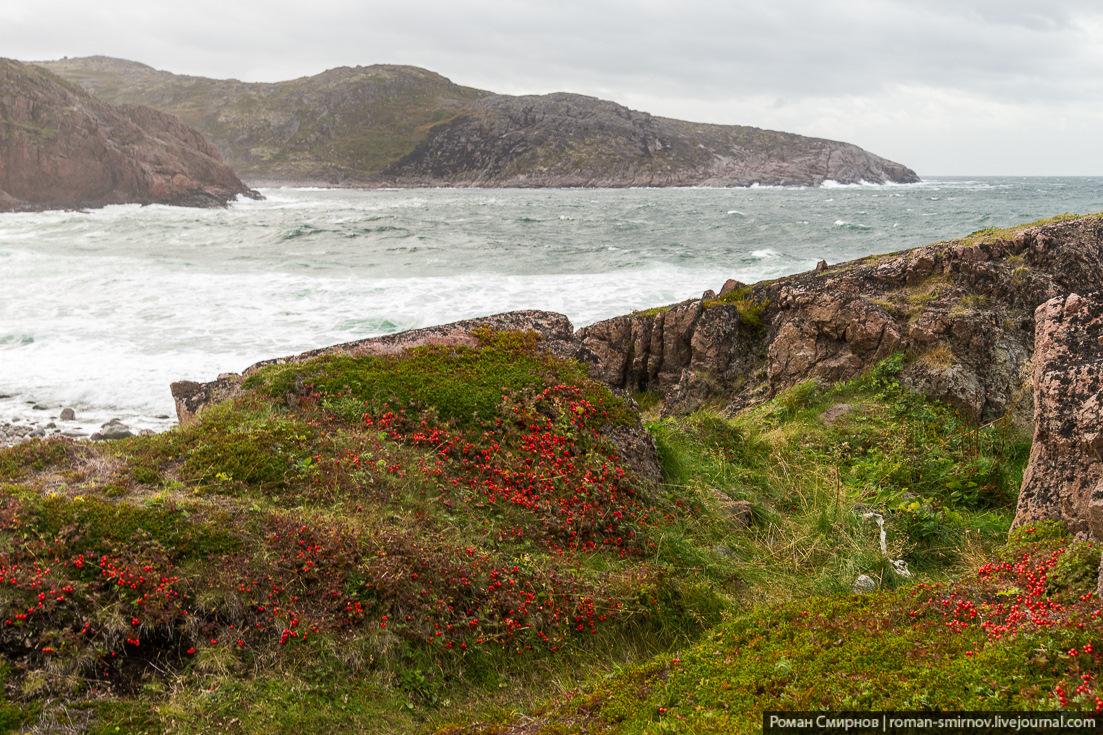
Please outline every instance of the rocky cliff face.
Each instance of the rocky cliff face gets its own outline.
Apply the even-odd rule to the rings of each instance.
[[[982,232],[968,238],[832,266],[822,264],[818,270],[657,310],[600,322],[578,331],[583,344],[598,356],[604,380],[630,390],[652,390],[664,395],[667,411],[690,410],[702,400],[718,400],[733,410],[775,394],[811,377],[828,383],[854,377],[898,350],[915,357],[901,377],[917,389],[954,405],[973,420],[988,421],[1014,409],[1028,418],[1030,413],[1029,368],[1034,349],[1034,309],[1057,295],[1103,288],[1103,218],[1089,217],[1003,232]]]
[[[1014,527],[1040,520],[1064,520],[1074,533],[1084,533],[1097,540],[1103,540],[1103,291],[1092,294],[1058,296],[1039,306],[1035,314],[1036,330],[1036,349],[1034,357],[1035,429],[1030,460],[1021,489]]]
[[[919,180],[914,171],[849,144],[742,126],[705,125],[655,117],[603,100],[571,94],[513,97],[460,86],[432,72],[414,67],[382,65],[334,69],[312,77],[271,84],[257,84],[174,75],[135,63],[101,56],[41,63],[47,68],[113,103],[143,103],[181,116],[217,144],[236,171],[254,181],[311,183],[368,186],[526,186],[818,185],[826,180],[906,183]]]
[[[746,324],[739,304],[706,297],[700,300],[693,300],[665,309],[613,318],[582,329],[577,333],[587,352],[594,355],[595,374],[606,383],[632,392],[655,391],[666,397],[668,407],[677,405],[679,411],[692,411],[704,400],[731,397],[736,386],[747,383],[745,376],[755,369],[755,357],[761,337],[758,326]]]
[[[95,207],[123,203],[157,203],[192,206],[222,206],[239,195],[254,195],[222,161],[218,151],[196,131],[166,113],[140,106],[112,107],[37,67],[0,59],[0,211]]]
[[[844,183],[908,183],[920,180],[914,171],[845,143],[747,127],[697,124],[651,116],[608,101],[562,93],[540,96],[488,96],[469,104],[462,115],[433,129],[426,140],[412,152],[383,171],[398,184],[497,186],[748,186],[752,184],[816,186],[829,179]]]

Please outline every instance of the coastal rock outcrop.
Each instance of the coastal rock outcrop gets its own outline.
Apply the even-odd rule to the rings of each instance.
[[[596,323],[579,331],[583,344],[597,356],[600,374],[607,383],[633,391],[650,390],[664,395],[668,412],[691,410],[703,400],[719,401],[733,410],[774,395],[812,377],[828,383],[853,378],[896,351],[913,356],[901,379],[916,389],[952,404],[972,421],[989,421],[1011,411],[1031,421],[1030,360],[1034,352],[1034,309],[1054,296],[1103,288],[1103,218],[1084,217],[1010,231],[984,231],[960,240],[934,244],[899,253],[828,266],[749,288],[733,286],[716,299],[702,299]]]
[[[200,133],[169,114],[141,106],[112,107],[41,68],[0,58],[0,211],[27,211],[63,208],[83,208],[125,203],[164,204],[204,207],[223,206],[238,196],[257,196],[224,164],[218,151]]]
[[[745,325],[737,304],[712,298],[688,301],[670,307],[617,317],[580,329],[577,335],[585,349],[594,356],[593,373],[607,384],[631,391],[654,391],[668,396],[675,395],[682,411],[689,412],[707,398],[729,392],[728,388],[750,369],[756,341],[753,327]]]
[[[407,350],[428,345],[478,346],[480,330],[535,332],[539,336],[540,348],[558,357],[574,359],[596,366],[596,358],[575,335],[572,324],[566,316],[551,312],[530,310],[512,312],[345,343],[281,358],[259,362],[244,370],[242,374],[225,374],[210,382],[177,381],[171,385],[179,422],[185,425],[195,420],[198,413],[208,406],[233,397],[239,393],[244,379],[265,366],[299,362],[326,355],[344,355],[355,357],[374,355],[397,355]],[[655,441],[637,419],[635,425],[610,427],[605,434],[628,469],[650,487],[657,487],[661,479],[661,474]]]
[[[1103,291],[1090,294],[1059,296],[1045,302],[1036,311],[1036,348],[1034,356],[1035,428],[1029,463],[1024,477],[1013,527],[1040,520],[1063,520],[1074,533],[1084,533],[1096,540],[1103,540]]]

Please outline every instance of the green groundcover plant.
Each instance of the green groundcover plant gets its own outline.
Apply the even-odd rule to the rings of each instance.
[[[705,410],[682,418],[643,417],[658,449],[663,481],[647,478],[621,452],[625,434],[639,428],[637,403],[589,379],[583,366],[544,354],[535,335],[482,331],[476,347],[428,347],[389,357],[330,357],[266,368],[245,382],[237,398],[203,410],[197,422],[162,434],[96,445],[61,440],[31,442],[0,452],[0,676],[5,684],[0,723],[12,731],[295,733],[337,726],[348,732],[754,732],[762,709],[871,708],[1096,709],[1098,550],[1047,524],[1006,536],[1030,442],[1010,420],[982,427],[902,387],[896,378],[907,357],[896,355],[861,378],[834,387],[809,382],[734,418]],[[873,579],[880,591],[858,596],[851,587],[860,573]],[[824,410],[844,403],[852,408],[839,421],[822,421]]]

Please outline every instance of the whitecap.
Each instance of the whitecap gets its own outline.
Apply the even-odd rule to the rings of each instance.
[[[860,230],[868,230],[873,228],[868,225],[858,223],[854,223],[840,219],[834,222],[834,227],[843,229]]]

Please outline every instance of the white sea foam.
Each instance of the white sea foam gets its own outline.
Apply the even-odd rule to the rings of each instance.
[[[915,187],[923,185],[925,182],[921,181],[917,182],[896,182],[888,181],[881,183],[862,180],[858,182],[844,183],[829,179],[820,184],[820,188],[873,188],[880,189],[885,188],[908,187]]]
[[[850,222],[845,220],[836,220],[833,227],[846,229],[867,230],[872,228],[868,225]]]
[[[785,189],[495,190],[265,190],[267,201],[240,201],[227,210],[118,206],[87,212],[18,213],[0,216],[0,396],[0,420],[43,421],[64,406],[75,408],[88,430],[116,416],[138,428],[165,429],[174,413],[168,384],[181,378],[204,381],[262,360],[334,343],[521,308],[547,309],[567,314],[577,326],[632,311],[697,296],[732,277],[748,283],[806,269],[823,257],[832,263],[935,241],[987,226],[1005,226],[1065,211],[1103,211],[1098,180],[1071,180],[1050,186],[1047,180],[947,181],[893,190],[902,196],[874,196],[884,189],[854,186],[826,201],[816,190]],[[947,203],[927,199],[940,187],[953,192]]]
[[[776,258],[782,255],[779,251],[771,249],[760,249],[751,251],[750,255],[755,258],[759,259]]]
[[[871,182],[863,181],[856,183],[843,183],[831,179],[827,179],[820,184],[820,188],[827,189],[850,188],[869,186],[879,186]]]
[[[297,277],[284,273],[200,275],[160,272],[100,278],[70,278],[63,285],[73,303],[59,302],[44,310],[41,301],[23,303],[13,314],[33,341],[20,338],[0,345],[4,368],[4,388],[36,400],[103,414],[102,421],[117,415],[125,419],[174,413],[168,386],[174,379],[211,380],[221,372],[237,372],[256,361],[334,343],[518,309],[544,309],[568,314],[579,326],[623,312],[698,295],[703,280],[716,289],[728,275],[646,268],[624,273],[536,275],[464,274],[459,276],[392,279]],[[164,428],[155,421],[139,421],[150,428]]]

